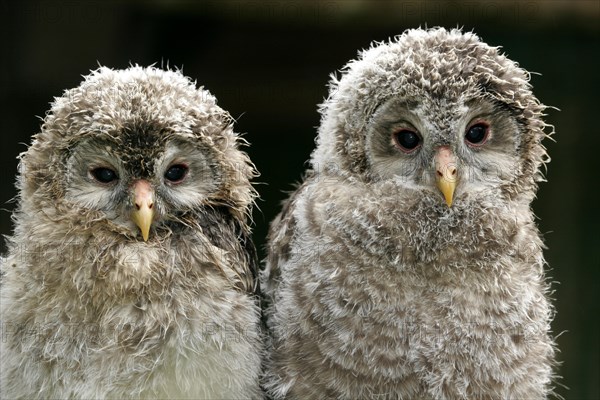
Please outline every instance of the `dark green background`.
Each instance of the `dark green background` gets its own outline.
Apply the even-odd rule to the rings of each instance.
[[[548,247],[546,254],[555,291],[557,314],[553,327],[560,349],[562,383],[571,389],[559,388],[559,392],[568,399],[599,399],[600,395],[598,299],[600,260],[600,222],[598,216],[600,176],[600,105],[598,101],[600,61],[600,1],[423,1],[214,1],[210,2],[124,1],[71,1],[0,1],[1,56],[0,71],[0,123],[3,142],[0,161],[0,201],[8,211],[14,206],[6,202],[15,195],[13,184],[17,166],[16,156],[40,126],[36,116],[43,116],[53,96],[79,84],[82,76],[99,63],[116,68],[126,68],[130,62],[148,65],[156,62],[179,67],[218,97],[220,105],[238,119],[236,130],[244,133],[252,145],[248,151],[259,169],[260,212],[255,213],[255,242],[262,247],[268,223],[274,217],[285,194],[300,177],[314,144],[315,128],[320,121],[316,108],[326,95],[327,77],[375,40],[382,41],[411,27],[439,25],[473,30],[489,44],[503,46],[505,52],[526,69],[540,73],[531,80],[541,101],[562,111],[550,110],[547,120],[556,127],[555,142],[546,141],[552,160],[548,167],[548,183],[542,184],[534,208]],[[10,212],[0,212],[0,233],[11,232]]]

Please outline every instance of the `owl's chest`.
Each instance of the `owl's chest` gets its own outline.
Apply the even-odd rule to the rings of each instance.
[[[243,390],[255,390],[254,384],[260,365],[259,351],[260,347],[258,328],[257,307],[250,297],[224,289],[220,295],[198,295],[192,300],[183,293],[171,293],[178,301],[169,300],[169,294],[163,300],[137,304],[126,304],[119,308],[115,307],[98,323],[102,327],[95,339],[86,341],[85,347],[90,355],[82,360],[91,373],[87,379],[96,382],[101,388],[101,382],[107,380],[117,382],[115,386],[107,388],[107,397],[178,398],[216,398],[226,396],[234,398],[242,396]]]
[[[398,379],[408,379],[409,372],[419,368],[430,370],[446,370],[452,374],[477,365],[484,369],[486,362],[501,363],[506,354],[517,354],[527,348],[527,336],[533,315],[528,304],[534,294],[542,305],[546,303],[535,283],[517,275],[503,274],[495,275],[496,271],[473,268],[469,264],[454,270],[437,270],[434,274],[412,269],[399,270],[387,260],[376,259],[377,263],[367,264],[357,256],[343,263],[339,259],[323,258],[316,268],[303,278],[307,282],[319,280],[319,288],[309,287],[310,295],[314,298],[310,320],[325,321],[321,335],[328,344],[325,350],[331,359],[343,364],[353,359],[351,367],[367,375],[380,374]],[[322,313],[321,318],[315,318],[315,313]],[[332,345],[341,339],[343,344]],[[507,264],[497,268],[511,268]],[[540,312],[540,321],[546,317]]]
[[[217,398],[225,394],[232,398],[241,397],[243,390],[258,390],[254,386],[259,367],[258,308],[251,296],[235,288],[228,279],[217,271],[207,252],[194,257],[186,257],[172,252],[140,247],[105,251],[103,258],[93,257],[78,269],[89,272],[79,279],[83,282],[90,282],[89,270],[93,284],[79,288],[76,296],[62,296],[64,315],[77,326],[68,337],[62,334],[63,324],[59,318],[53,325],[56,339],[46,349],[66,371],[74,370],[69,363],[76,359],[83,366],[76,371],[85,371],[85,377],[79,372],[69,375],[74,382],[86,382],[86,387],[103,392],[79,392],[76,397],[93,398],[103,397],[118,398]],[[240,378],[236,381],[231,379],[232,374]]]
[[[241,326],[241,321],[235,322],[231,320],[196,324],[188,329],[181,328],[165,342],[160,352],[160,358],[155,368],[148,376],[152,380],[146,392],[140,397],[165,398],[239,398],[250,395],[258,389],[258,376],[260,363],[257,324]]]
[[[299,243],[303,252],[317,249],[321,258],[341,261],[345,263],[357,262],[368,266],[400,269],[454,266],[459,267],[484,263],[491,264],[496,263],[507,254],[515,251],[515,237],[528,225],[509,208],[477,207],[466,201],[450,208],[427,196],[413,204],[404,207],[398,206],[398,199],[383,195],[374,199],[372,193],[364,199],[359,197],[339,203],[333,202],[327,205],[312,208],[319,211],[313,219],[316,223],[303,226],[302,240],[318,236],[316,243]],[[306,213],[309,220],[312,214]]]

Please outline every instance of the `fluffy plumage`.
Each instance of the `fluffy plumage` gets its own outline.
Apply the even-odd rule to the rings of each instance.
[[[377,43],[343,68],[341,79],[332,78],[329,97],[321,106],[322,117],[317,144],[306,179],[284,204],[283,211],[272,223],[269,236],[269,254],[261,279],[269,304],[266,314],[272,340],[264,385],[274,398],[329,398],[542,399],[550,392],[555,349],[549,328],[553,310],[547,296],[541,240],[530,208],[547,154],[541,142],[546,135],[542,118],[545,107],[533,96],[526,71],[472,34],[440,29],[410,30],[387,43]]]
[[[102,67],[85,78],[82,84],[55,100],[30,148],[21,156],[18,207],[13,216],[16,231],[8,240],[10,250],[2,268],[1,306],[3,331],[0,398],[261,398],[258,380],[261,362],[260,312],[256,296],[256,262],[248,221],[255,193],[249,181],[256,173],[246,154],[239,149],[241,139],[233,132],[231,116],[215,104],[217,99],[178,72],[138,67],[117,71]]]

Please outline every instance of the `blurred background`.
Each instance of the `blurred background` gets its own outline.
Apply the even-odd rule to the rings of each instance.
[[[261,1],[227,0],[202,2],[182,1],[0,1],[0,22],[2,61],[0,65],[0,131],[4,140],[0,152],[0,233],[9,234],[12,229],[10,217],[18,155],[38,130],[40,121],[53,97],[80,83],[81,77],[99,64],[122,69],[133,63],[177,66],[217,96],[220,105],[237,119],[236,129],[253,145],[247,150],[262,174],[257,181],[261,196],[255,216],[254,238],[262,254],[268,223],[279,210],[279,203],[301,176],[313,147],[318,118],[317,105],[324,100],[329,76],[374,40],[383,41],[409,28],[441,26],[473,30],[489,44],[502,46],[508,56],[530,71],[539,72],[531,77],[537,96],[544,103],[561,110],[549,110],[547,121],[556,127],[555,142],[546,141],[552,159],[547,172],[548,183],[542,184],[534,208],[548,247],[546,252],[557,312],[552,328],[558,337],[561,382],[558,392],[567,399],[600,399],[599,313],[600,247],[600,166],[600,125],[593,119],[599,117],[600,25],[600,1],[578,1],[383,1],[351,0],[323,1],[275,0]]]

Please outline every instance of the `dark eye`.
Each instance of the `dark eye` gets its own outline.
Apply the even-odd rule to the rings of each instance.
[[[489,135],[489,124],[480,122],[482,123],[477,123],[468,128],[465,135],[465,139],[469,145],[480,146],[484,144],[487,140]]]
[[[420,145],[421,141],[419,135],[415,132],[405,129],[394,132],[393,137],[396,144],[401,150],[407,153],[411,153]]]
[[[185,165],[181,164],[177,164],[172,166],[165,172],[164,177],[169,181],[173,183],[178,183],[182,181],[185,177],[189,168]]]
[[[119,177],[115,171],[111,169],[103,167],[99,167],[91,170],[91,174],[98,182],[105,183],[109,183],[119,179]]]

